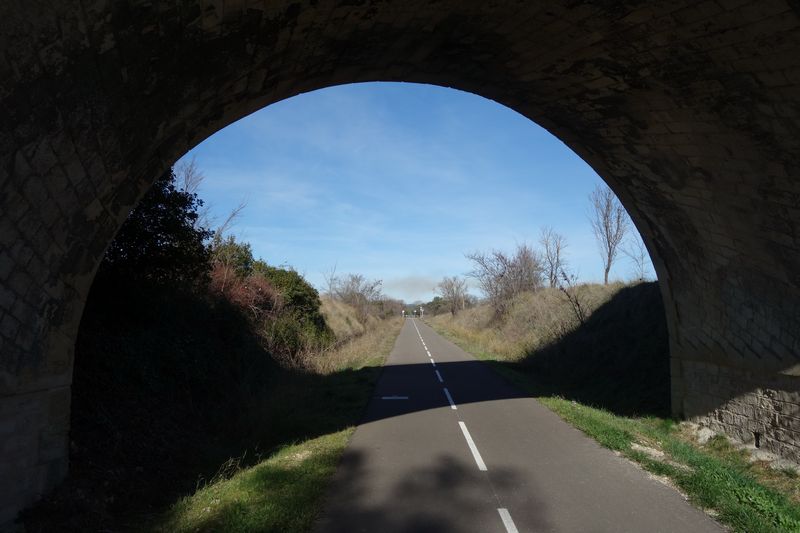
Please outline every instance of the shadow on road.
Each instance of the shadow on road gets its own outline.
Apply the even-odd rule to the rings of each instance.
[[[50,500],[29,514],[28,531],[46,531],[54,521],[64,530],[124,530],[159,512],[215,474],[230,457],[244,457],[243,466],[256,460],[255,449],[265,454],[277,446],[331,433],[353,425],[418,411],[449,407],[440,387],[429,387],[435,376],[427,363],[386,367],[374,396],[408,394],[408,401],[380,402],[381,409],[365,409],[365,403],[381,370],[372,368],[344,371],[325,376],[273,368],[264,377],[267,395],[256,395],[245,385],[230,390],[236,401],[226,398],[202,398],[189,386],[159,388],[165,372],[175,372],[178,384],[185,382],[179,371],[188,363],[157,345],[145,362],[140,351],[115,357],[112,364],[87,374],[77,357],[71,441],[71,478]],[[667,339],[659,293],[654,283],[625,289],[593,314],[585,325],[549,347],[529,355],[521,364],[504,364],[533,377],[541,394],[557,394],[625,414],[664,414],[668,409],[669,385]],[[486,379],[485,364],[473,360],[438,364],[437,368],[447,381],[458,404],[488,402],[528,396],[495,375]],[[412,495],[415,483],[432,485],[460,476],[444,456],[437,473],[409,473],[407,484]],[[358,490],[359,457],[345,456],[344,472],[353,479],[349,490]],[[92,351],[101,362],[116,345],[116,338],[108,336]],[[441,524],[428,523],[423,515],[408,530],[441,530]],[[263,378],[236,374],[223,377],[231,383],[254,383]],[[392,390],[392,382],[421,384],[420,390]],[[221,405],[213,418],[205,410],[205,405]],[[152,324],[147,321],[141,328],[150,339]],[[202,330],[192,322],[185,327],[190,334]],[[197,348],[183,350],[187,358],[196,356]],[[131,334],[127,330],[118,343],[129,343]],[[240,349],[260,350],[253,342]],[[480,380],[498,379],[492,387]],[[186,343],[179,330],[174,336]],[[201,347],[202,336],[195,343]]]
[[[384,531],[418,533],[446,533],[452,531],[464,531],[464,524],[471,524],[470,529],[478,529],[482,519],[485,520],[487,508],[492,510],[491,520],[499,525],[499,518],[493,514],[497,502],[487,501],[479,478],[476,483],[475,469],[451,455],[439,455],[435,468],[418,468],[408,470],[379,503],[368,505],[359,502],[370,501],[365,481],[370,479],[370,472],[364,466],[367,461],[364,453],[346,450],[332,484],[338,490],[328,495],[333,501],[329,502],[327,514],[323,514],[313,531],[329,533],[353,533],[353,524],[357,523],[360,531]],[[497,490],[519,487],[519,480],[512,470],[497,467],[493,472],[493,481]],[[545,505],[534,505],[527,511],[537,516],[536,531],[549,531],[553,526],[547,522]],[[447,502],[433,508],[430,502]],[[529,492],[536,492],[528,485]]]

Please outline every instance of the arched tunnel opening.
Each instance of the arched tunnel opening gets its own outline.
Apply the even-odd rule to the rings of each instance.
[[[118,4],[76,10],[68,3],[3,5],[0,32],[6,51],[0,60],[0,139],[3,249],[0,253],[2,362],[0,369],[0,411],[12,437],[4,441],[1,521],[6,521],[61,480],[67,471],[70,391],[75,340],[86,297],[104,251],[131,209],[168,165],[210,134],[273,102],[314,89],[351,82],[379,80],[430,83],[469,91],[500,102],[546,128],[592,166],[621,198],[650,250],[661,287],[670,334],[672,413],[694,419],[750,443],[758,433],[760,446],[788,459],[798,460],[797,414],[798,290],[797,196],[798,110],[798,12],[792,4],[779,1],[727,4],[683,2],[628,5],[538,3],[496,6],[458,2],[372,5],[275,3],[260,5],[190,3],[172,8]]]
[[[324,371],[318,366],[293,359],[298,353],[264,331],[282,324],[276,315],[295,313],[292,306],[270,309],[260,300],[242,296],[259,268],[273,269],[266,277],[270,291],[281,288],[277,277],[303,271],[323,297],[322,313],[351,302],[325,285],[324,264],[382,279],[388,292],[368,319],[388,319],[422,298],[429,318],[448,313],[436,307],[437,274],[462,276],[470,267],[465,251],[531,242],[541,262],[540,226],[546,221],[566,232],[562,272],[582,272],[580,302],[587,316],[579,325],[570,314],[558,288],[572,290],[557,279],[551,287],[542,271],[538,299],[526,291],[503,297],[516,309],[501,320],[486,320],[487,331],[503,323],[497,334],[528,328],[543,339],[508,363],[538,376],[543,394],[555,394],[626,415],[670,415],[668,339],[661,298],[650,266],[633,264],[618,251],[610,286],[606,286],[587,211],[591,192],[603,182],[575,154],[529,120],[482,98],[438,87],[407,84],[368,84],[316,91],[260,111],[230,126],[192,150],[150,189],[113,240],[93,282],[77,338],[72,387],[69,480],[27,523],[34,530],[70,524],[76,529],[103,529],[160,512],[197,487],[198,479],[211,479],[234,456],[244,466],[283,443],[334,433],[358,421],[336,401],[337,387],[347,389],[352,381],[371,379],[374,369]],[[243,191],[249,193],[247,209],[234,229],[212,231],[241,200]],[[285,395],[326,415],[313,417],[313,429],[298,411],[287,410]],[[504,398],[485,393],[470,399],[470,403],[497,401]],[[625,245],[639,242],[635,227],[628,227]],[[440,366],[441,374],[461,372],[460,363]],[[353,197],[366,183],[371,188],[365,198]],[[469,296],[474,307],[481,294],[473,287]],[[311,289],[298,279],[291,292]],[[275,267],[252,265],[266,256]],[[464,117],[442,130],[447,117]],[[304,235],[313,254],[302,253]],[[354,237],[359,223],[370,231]],[[204,220],[189,220],[187,214],[202,214]],[[197,248],[204,239],[209,255]],[[309,199],[310,191],[327,205]],[[291,227],[287,236],[273,233]],[[203,183],[190,181],[206,173]]]

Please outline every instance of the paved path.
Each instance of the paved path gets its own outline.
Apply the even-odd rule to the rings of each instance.
[[[648,477],[646,473],[600,446],[534,400],[521,393],[484,365],[433,331],[421,321],[408,319],[399,335],[362,422],[354,434],[330,488],[322,516],[316,527],[317,533],[394,532],[568,532],[585,533],[614,532],[722,532],[719,526],[689,504],[675,491]]]

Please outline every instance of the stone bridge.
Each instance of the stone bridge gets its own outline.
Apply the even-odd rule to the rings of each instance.
[[[761,447],[800,461],[800,83],[800,4],[795,0],[435,0],[117,0],[14,1],[0,2],[0,524],[58,483],[67,474],[70,392],[74,345],[84,303],[102,254],[123,220],[158,175],[200,141],[249,113],[298,93],[343,83],[381,80],[430,83],[474,92],[508,106],[548,129],[591,165],[619,196],[643,237],[653,259],[663,294],[670,333],[673,411],[750,442],[758,433]]]

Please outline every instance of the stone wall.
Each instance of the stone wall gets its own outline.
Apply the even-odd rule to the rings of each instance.
[[[496,100],[545,127],[574,150],[616,191],[641,233],[657,268],[670,332],[674,412],[704,419],[742,437],[776,417],[777,409],[793,407],[797,385],[791,375],[800,361],[800,23],[797,4],[786,0],[684,0],[623,2],[419,0],[362,1],[279,0],[168,2],[55,0],[48,2],[0,2],[0,440],[0,521],[48,490],[66,472],[69,395],[74,344],[86,295],[104,250],[136,201],[168,166],[209,135],[257,109],[302,92],[343,83],[380,80],[429,83],[458,88]],[[767,439],[778,450],[795,457],[793,418],[781,412]]]
[[[800,465],[800,377],[783,374],[764,374],[757,371],[700,362],[682,361],[682,375],[686,385],[682,401],[686,417],[727,435],[741,442],[755,446],[757,433],[759,447]]]
[[[0,483],[0,525],[12,521],[20,509],[31,502],[32,498],[42,494],[47,488],[52,487],[66,475],[68,466],[68,442],[70,387],[64,387],[50,390],[7,396],[0,399],[0,479],[13,481]]]

